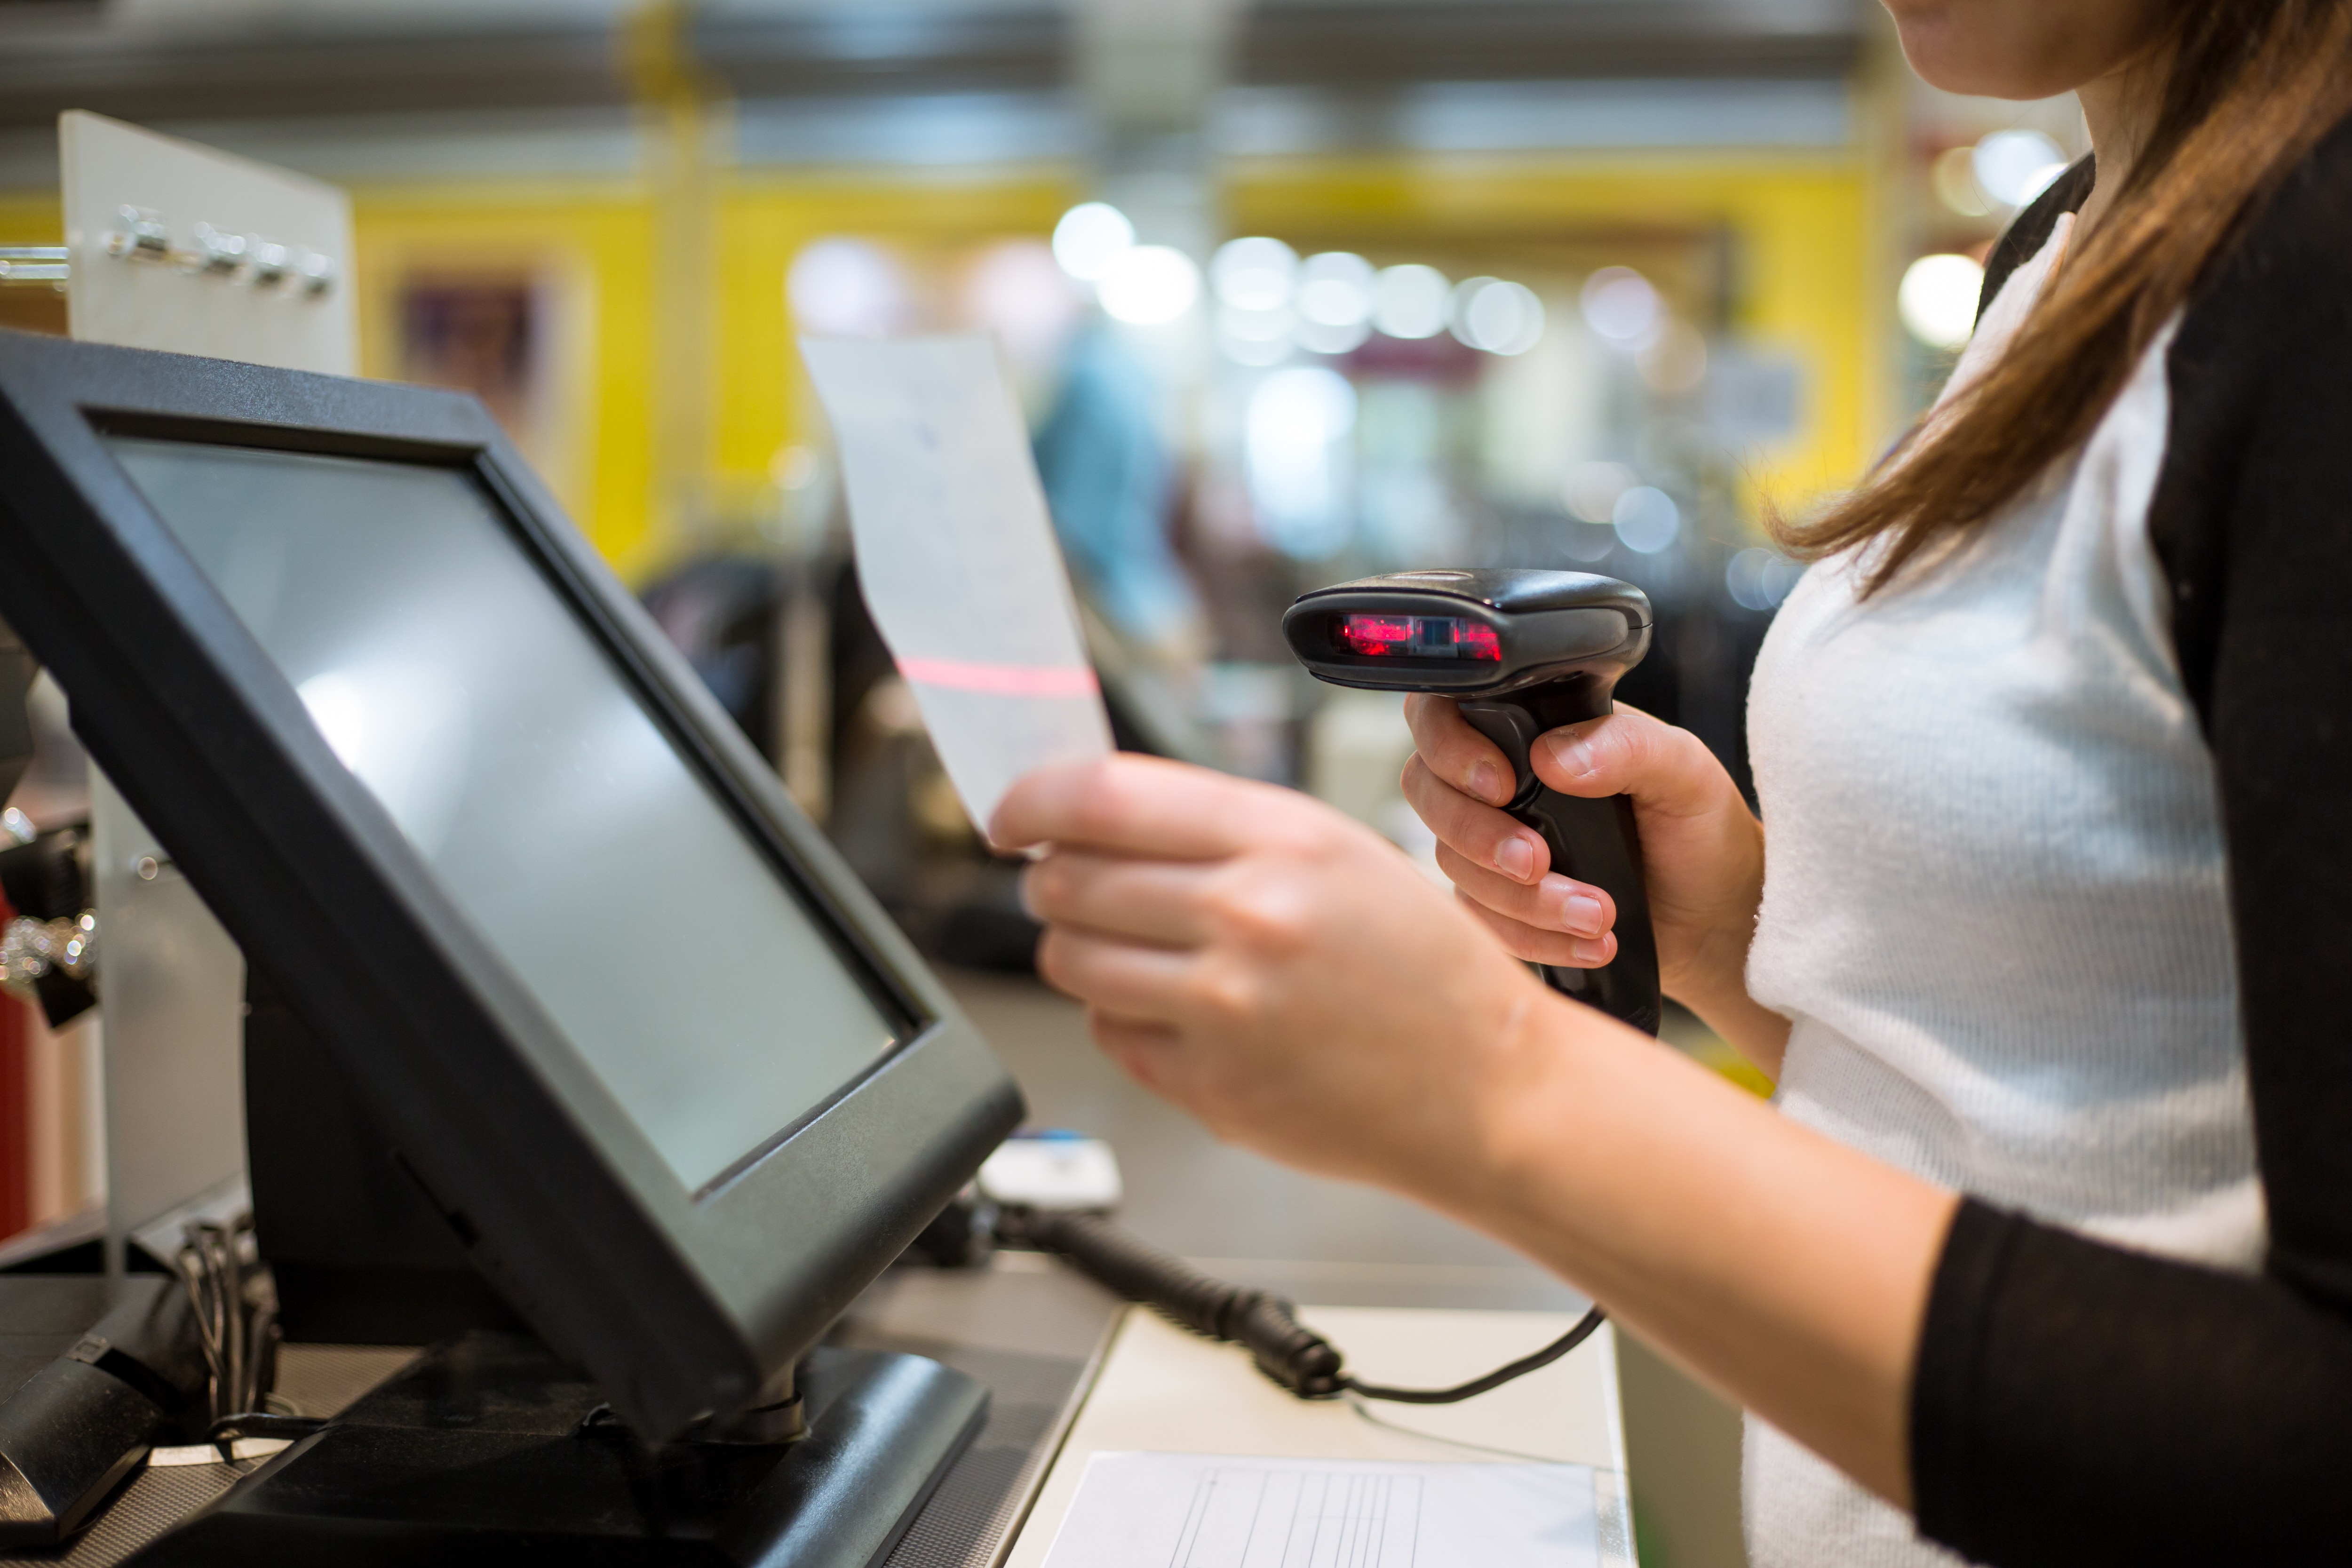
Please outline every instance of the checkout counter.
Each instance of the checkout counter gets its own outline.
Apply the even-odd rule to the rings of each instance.
[[[1042,1564],[1097,1456],[1139,1451],[1403,1463],[1550,1462],[1591,1468],[1598,1565],[1633,1561],[1612,1337],[1468,1405],[1392,1414],[1294,1399],[1234,1349],[1191,1337],[1038,1254],[999,1251],[981,1268],[929,1268],[901,1256],[1024,1112],[1020,1091],[957,994],[914,953],[530,475],[478,403],[452,395],[0,333],[0,614],[74,697],[76,729],[251,961],[246,1089],[259,1252],[277,1272],[276,1406],[239,1412],[215,1344],[209,1373],[67,1324],[68,1287],[0,1281],[49,1303],[70,1346],[33,1380],[100,1392],[131,1435],[83,1529],[43,1562],[404,1561],[465,1545],[509,1560]],[[1374,1378],[1424,1385],[1477,1373],[1558,1336],[1568,1317],[1368,1305],[1307,1310]],[[19,1391],[0,1413],[0,1446],[39,1438]],[[1132,1160],[1138,1185],[1183,1178]]]
[[[1340,1404],[1302,1404],[1261,1378],[1232,1347],[1210,1344],[1117,1299],[1054,1259],[1030,1252],[1000,1252],[982,1269],[952,1270],[913,1265],[888,1273],[865,1293],[832,1335],[837,1342],[927,1355],[987,1383],[992,1394],[987,1420],[884,1563],[887,1568],[1038,1568],[1094,1453],[1149,1450],[1425,1463],[1483,1460],[1496,1448],[1594,1468],[1601,1481],[1603,1568],[1633,1564],[1613,1342],[1607,1331],[1567,1361],[1453,1412],[1412,1411],[1377,1427]],[[1304,1310],[1306,1321],[1334,1337],[1368,1373],[1402,1382],[1447,1383],[1521,1354],[1561,1331],[1571,1313],[1358,1306]],[[267,1460],[152,1466],[137,1474],[68,1551],[0,1555],[0,1562],[58,1563],[71,1568],[110,1568],[215,1499]],[[383,1348],[288,1345],[278,1373],[279,1390],[305,1412],[334,1415],[405,1365],[414,1352]]]

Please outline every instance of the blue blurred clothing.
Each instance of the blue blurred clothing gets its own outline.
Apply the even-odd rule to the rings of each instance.
[[[1169,544],[1165,519],[1171,490],[1171,464],[1154,421],[1150,374],[1098,326],[1081,333],[1073,343],[1063,386],[1035,440],[1036,461],[1055,531],[1083,592],[1118,630],[1140,640],[1158,643],[1179,634],[1197,618],[1200,607],[1188,579]]]

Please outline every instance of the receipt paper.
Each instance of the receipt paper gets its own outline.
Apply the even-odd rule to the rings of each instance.
[[[968,814],[982,832],[1003,796],[1017,778],[1044,764],[1108,754],[1112,739],[1080,630],[1074,595],[1052,529],[1020,409],[992,338],[975,334],[888,341],[803,338],[801,347],[839,448],[860,580],[876,625],[916,697],[934,746]]]

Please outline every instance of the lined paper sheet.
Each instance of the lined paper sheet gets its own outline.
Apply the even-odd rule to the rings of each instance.
[[[1574,1464],[1390,1463],[1157,1453],[1106,1453],[1091,1458],[1045,1568],[1597,1568],[1600,1561],[1593,1471]]]

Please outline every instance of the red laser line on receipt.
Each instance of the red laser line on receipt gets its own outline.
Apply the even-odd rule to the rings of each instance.
[[[1081,666],[1030,666],[929,658],[901,658],[897,661],[901,676],[912,682],[947,689],[1031,698],[1073,698],[1097,695],[1100,689],[1093,669]]]

